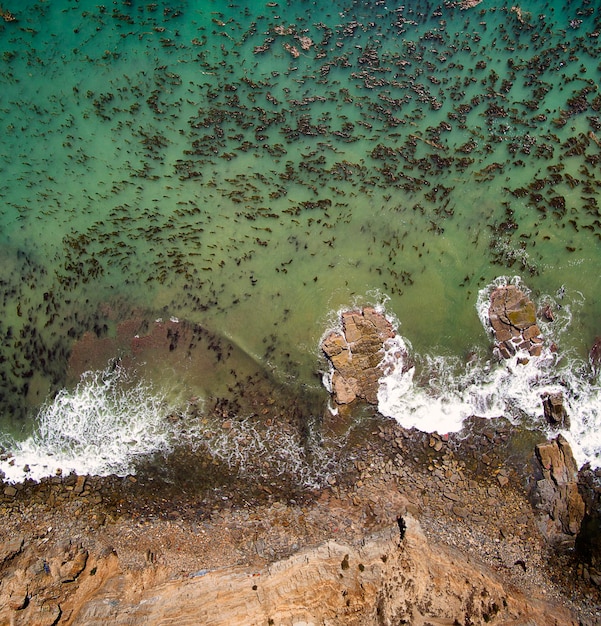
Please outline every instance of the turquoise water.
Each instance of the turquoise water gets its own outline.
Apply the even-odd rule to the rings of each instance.
[[[133,316],[181,320],[200,325],[232,347],[233,363],[206,380],[184,363],[175,377],[190,397],[227,393],[229,370],[258,368],[283,385],[320,394],[318,342],[343,307],[384,303],[417,354],[464,358],[476,350],[486,360],[491,340],[477,313],[478,294],[500,276],[519,276],[539,302],[566,288],[553,334],[566,358],[583,359],[599,330],[601,233],[598,200],[601,127],[599,82],[599,10],[587,2],[526,3],[519,12],[489,0],[465,11],[453,3],[407,2],[403,6],[378,2],[172,2],[99,4],[83,1],[5,3],[17,20],[0,23],[3,149],[0,161],[2,294],[1,416],[4,432],[29,434],[39,406],[76,380],[84,368],[72,359],[74,348],[86,332],[104,341],[105,351],[85,363],[102,371],[107,359],[119,357],[129,339],[119,335],[119,324]],[[146,365],[155,384],[171,385],[178,363]]]

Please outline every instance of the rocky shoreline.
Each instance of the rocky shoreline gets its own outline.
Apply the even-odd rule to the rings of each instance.
[[[0,626],[4,624],[394,624],[596,624],[601,622],[601,476],[586,467],[578,471],[565,440],[514,427],[505,420],[468,420],[462,433],[445,436],[408,430],[376,413],[378,382],[385,369],[379,351],[394,330],[375,310],[349,311],[325,351],[336,369],[332,381],[336,416],[315,412],[319,435],[331,430],[337,436],[307,443],[310,385],[299,403],[277,399],[266,363],[273,361],[293,380],[307,351],[316,316],[369,290],[389,295],[432,341],[436,326],[454,334],[457,311],[501,270],[536,276],[539,290],[556,289],[555,278],[580,290],[582,268],[595,264],[599,226],[599,21],[591,2],[527,11],[517,6],[478,6],[481,0],[452,0],[387,7],[384,3],[279,3],[172,7],[126,1],[107,7],[40,3],[15,15],[2,8],[5,31],[6,119],[3,320],[2,413],[17,423],[69,378],[119,355],[125,364],[146,362],[161,372],[186,361],[193,389],[217,400],[210,411],[191,401],[188,410],[220,434],[270,426],[275,447],[291,431],[308,452],[301,460],[309,467],[314,450],[333,458],[332,469],[310,488],[279,472],[268,454],[248,460],[250,468],[230,466],[220,457],[177,450],[126,477],[55,475],[38,483],[0,484]],[[545,345],[535,308],[518,288],[495,291],[489,314],[497,358],[535,359]],[[558,394],[541,399],[551,426],[564,427],[569,418]],[[459,300],[449,315],[421,316],[427,293],[431,310]],[[157,309],[150,321],[129,311],[137,301]],[[594,308],[581,311],[582,328],[594,326]],[[260,385],[253,405],[236,397]],[[239,345],[217,331],[239,330]],[[601,339],[592,351],[597,368],[601,360]],[[587,300],[597,290],[595,280],[586,283]],[[563,269],[550,280],[549,264]],[[213,320],[212,330],[195,322]]]
[[[601,596],[590,552],[574,549],[583,539],[567,524],[567,532],[544,532],[556,510],[532,505],[532,476],[544,470],[539,456],[524,453],[528,446],[509,424],[474,420],[464,441],[406,430],[374,414],[365,425],[370,436],[351,448],[346,472],[324,489],[300,492],[283,483],[260,488],[245,481],[184,493],[176,486],[135,478],[57,477],[38,483],[3,486],[2,498],[0,623],[23,624],[166,623],[167,618],[193,624],[200,614],[204,624],[329,623],[333,624],[428,623],[482,623],[601,624],[598,608]]]
[[[579,471],[568,444],[560,434],[549,441],[538,432],[516,427],[504,419],[469,418],[460,433],[438,435],[405,428],[378,413],[374,406],[383,344],[395,334],[389,322],[373,308],[343,313],[341,329],[324,338],[324,352],[339,373],[331,388],[338,413],[325,412],[321,424],[323,452],[335,460],[337,470],[323,475],[319,485],[302,487],[293,473],[283,473],[262,459],[251,459],[247,468],[222,467],[218,459],[183,449],[142,468],[134,477],[62,475],[0,487],[0,624],[50,626],[56,624],[258,624],[526,624],[601,625],[601,475],[586,466]],[[526,361],[543,342],[531,301],[514,288],[493,294],[490,314],[500,359],[522,349]],[[287,400],[258,384],[243,391],[231,407],[221,398],[212,409],[218,429],[230,430],[245,401],[262,421],[293,429],[303,426]],[[550,424],[561,424],[568,418],[559,397],[542,398]]]

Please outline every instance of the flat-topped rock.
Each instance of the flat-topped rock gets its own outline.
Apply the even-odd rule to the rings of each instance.
[[[337,404],[348,404],[359,398],[373,404],[377,403],[379,380],[383,373],[381,366],[385,341],[395,336],[394,328],[387,318],[370,306],[358,311],[349,311],[342,313],[342,332],[334,331],[323,340],[321,347],[334,369],[332,377],[332,394]]]
[[[531,356],[537,356],[541,354],[544,340],[537,322],[535,305],[523,292],[514,285],[508,285],[496,288],[491,295],[488,315],[495,337],[496,348],[501,357],[507,359],[514,355],[519,351],[527,352]]]

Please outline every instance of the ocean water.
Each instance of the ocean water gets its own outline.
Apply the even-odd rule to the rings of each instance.
[[[233,382],[258,371],[296,397],[307,395],[307,413],[314,412],[315,396],[328,398],[315,372],[325,367],[318,343],[342,309],[367,304],[380,305],[393,320],[417,365],[411,380],[383,379],[380,411],[406,424],[446,432],[460,430],[465,416],[476,411],[490,417],[508,412],[514,421],[541,428],[540,393],[544,386],[563,389],[572,419],[571,437],[579,462],[601,463],[599,383],[588,362],[588,351],[600,329],[600,222],[601,98],[599,91],[601,14],[594,3],[560,1],[510,6],[487,0],[466,10],[457,2],[234,2],[26,1],[2,5],[17,19],[0,22],[2,139],[0,159],[0,305],[0,421],[6,456],[1,468],[16,480],[27,462],[31,476],[71,469],[101,473],[131,471],[133,457],[167,450],[174,435],[165,416],[194,396],[207,400],[232,393]],[[491,335],[482,314],[487,294],[499,280],[519,280],[538,305],[552,303],[557,320],[542,329],[558,348],[523,368],[491,361]],[[182,357],[173,344],[150,346],[136,363],[136,380],[105,377],[110,362],[129,358],[137,345],[168,320],[201,329],[212,342],[199,341]],[[98,428],[129,444],[103,465]],[[90,419],[77,446],[61,441],[69,422]],[[227,367],[205,356],[218,345],[227,347]],[[136,415],[129,424],[134,405],[149,408]]]

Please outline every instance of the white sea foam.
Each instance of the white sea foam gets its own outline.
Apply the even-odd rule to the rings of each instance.
[[[190,421],[165,399],[165,395],[143,382],[135,382],[122,367],[110,365],[105,370],[86,372],[73,390],[63,390],[40,410],[33,434],[24,441],[4,441],[2,447],[11,453],[0,464],[8,482],[20,482],[27,478],[35,480],[54,475],[59,468],[64,476],[69,473],[99,475],[127,475],[136,471],[136,461],[155,453],[167,454],[177,445],[185,444],[193,451],[201,447],[212,457],[226,464],[231,471],[259,477],[285,475],[293,477],[300,485],[313,488],[323,485],[335,472],[336,460],[318,440],[318,436],[308,423],[309,434],[303,442],[298,432],[286,430],[278,425],[258,425],[250,418],[235,420],[227,430],[210,418]]]
[[[571,421],[570,430],[561,432],[571,443],[575,457],[580,466],[587,462],[593,467],[601,467],[601,380],[593,375],[589,364],[567,354],[560,357],[551,346],[569,326],[572,317],[571,306],[582,305],[582,294],[576,293],[568,297],[562,288],[555,297],[545,296],[543,301],[552,303],[558,312],[553,323],[547,326],[543,323],[547,346],[539,357],[518,353],[508,360],[496,361],[476,356],[468,363],[462,363],[456,358],[412,354],[409,342],[399,335],[387,342],[383,362],[386,374],[381,378],[378,396],[378,409],[384,415],[395,419],[406,428],[414,427],[425,432],[451,433],[461,431],[465,419],[471,416],[490,418],[504,416],[514,423],[544,431],[548,429],[544,416],[541,395],[561,392]],[[518,278],[501,277],[480,291],[476,307],[484,328],[489,331],[488,304],[491,292],[499,286],[513,283],[529,295],[528,291]],[[558,308],[556,299],[564,303]]]
[[[209,422],[187,441],[192,449],[203,448],[212,457],[224,463],[231,471],[263,481],[276,476],[292,478],[297,485],[307,488],[319,488],[329,483],[339,470],[338,461],[335,450],[343,447],[345,435],[324,442],[312,421],[307,422],[305,436],[303,441],[299,432],[292,429],[287,429],[281,425],[257,423],[252,416],[242,419],[233,421],[230,428],[225,429]]]
[[[461,430],[465,413],[461,397],[448,389],[442,394],[416,384],[414,380],[416,368],[407,364],[408,355],[405,340],[399,336],[389,341],[384,359],[388,373],[381,378],[378,394],[378,409],[383,415],[394,418],[406,428],[416,428],[423,431],[447,433]]]
[[[553,383],[549,373],[549,363],[556,361],[550,351],[537,358],[531,358],[526,365],[519,364],[518,359],[527,355],[518,353],[513,358],[501,363],[483,362],[477,359],[462,366],[454,359],[446,357],[426,357],[414,356],[420,371],[420,383],[414,382],[416,366],[408,368],[401,358],[396,361],[389,355],[395,348],[390,348],[385,358],[391,371],[381,379],[378,395],[378,408],[383,415],[396,418],[406,428],[414,427],[427,432],[447,433],[461,431],[465,418],[472,416],[491,418],[504,416],[514,421],[524,422],[528,425],[542,425],[542,413],[541,394],[558,390],[559,384]],[[398,338],[394,341],[404,341]]]
[[[0,462],[0,467],[8,481],[17,482],[27,478],[38,480],[45,476],[54,475],[59,468],[64,474],[70,473],[104,475],[114,474],[125,475],[133,471],[135,460],[145,455],[168,451],[175,440],[177,427],[172,420],[167,419],[173,412],[173,408],[166,402],[165,397],[146,384],[129,380],[126,372],[118,366],[112,365],[103,370],[86,372],[74,390],[62,390],[39,411],[33,434],[24,441],[4,442],[4,447],[11,451],[12,456]]]
[[[564,372],[565,386],[568,391],[565,402],[567,411],[571,422],[570,430],[562,432],[571,444],[576,460],[580,466],[589,461],[592,468],[601,467],[601,383],[598,377],[591,378],[588,371],[588,364],[581,364],[580,368],[576,366]]]

